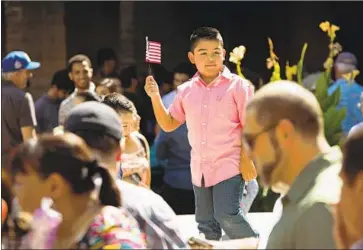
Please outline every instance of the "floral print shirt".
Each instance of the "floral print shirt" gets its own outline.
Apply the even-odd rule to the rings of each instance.
[[[97,215],[91,224],[87,234],[79,244],[80,249],[146,249],[145,235],[141,233],[137,222],[125,209],[108,206],[103,208],[101,213]]]

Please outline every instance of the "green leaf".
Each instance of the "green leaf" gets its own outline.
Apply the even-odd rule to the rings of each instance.
[[[331,106],[324,114],[325,131],[325,135],[330,145],[335,145],[339,143],[340,139],[340,135],[336,134],[341,134],[342,130],[341,126],[342,122],[345,118],[346,114],[346,112],[345,108],[339,109],[336,108],[336,106]]]
[[[319,77],[316,83],[315,95],[320,104],[323,111],[326,111],[327,109],[327,104],[326,106],[328,94],[328,89],[327,76],[326,72],[322,72]]]
[[[308,45],[307,43],[304,43],[301,54],[300,59],[297,65],[297,80],[300,85],[302,85],[303,66],[304,60],[304,59]]]
[[[339,104],[340,98],[341,93],[340,88],[337,88],[329,97],[328,95],[327,104],[326,103],[327,107],[328,108],[332,106],[336,107]]]

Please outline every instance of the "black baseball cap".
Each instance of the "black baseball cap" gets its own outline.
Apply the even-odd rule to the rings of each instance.
[[[88,101],[90,102],[85,102],[78,105],[72,109],[66,119],[64,126],[65,130],[70,132],[85,131],[83,130],[91,131],[100,132],[112,137],[120,141],[122,137],[122,125],[119,117],[117,113],[110,107],[104,104],[94,101]]]

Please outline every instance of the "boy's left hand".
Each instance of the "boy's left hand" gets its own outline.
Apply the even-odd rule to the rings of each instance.
[[[244,180],[246,181],[250,181],[257,178],[257,172],[252,160],[250,158],[244,149],[243,149],[241,153],[241,160],[240,167],[240,171]]]
[[[252,162],[252,160],[250,164],[246,164],[243,166],[241,166],[240,170],[243,178],[245,181],[249,181],[253,180],[257,178],[257,172]]]

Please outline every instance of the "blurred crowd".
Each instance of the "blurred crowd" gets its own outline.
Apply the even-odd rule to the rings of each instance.
[[[191,161],[187,124],[183,124],[172,132],[163,131],[157,124],[152,104],[144,90],[145,75],[134,65],[119,70],[119,62],[115,52],[109,48],[98,51],[96,67],[86,55],[78,54],[71,57],[66,68],[58,71],[53,75],[46,93],[34,102],[27,89],[34,70],[46,66],[32,61],[24,51],[10,52],[2,61],[2,142],[2,244],[4,248],[104,249],[168,249],[193,247],[195,242],[198,248],[235,248],[246,249],[258,247],[258,234],[252,239],[234,239],[222,242],[202,237],[191,242],[182,237],[176,214],[195,214],[195,200],[190,167]],[[336,79],[331,88],[341,88],[341,105],[348,108],[342,131],[348,139],[342,147],[328,145],[324,133],[324,118],[319,103],[310,91],[295,83],[283,81],[263,86],[246,105],[245,124],[243,131],[243,142],[255,162],[263,182],[282,195],[278,202],[284,207],[278,214],[280,219],[269,236],[267,248],[315,249],[322,248],[361,249],[363,245],[363,205],[361,198],[363,191],[363,88],[355,82],[348,86],[338,74],[348,70],[345,66],[357,65],[355,55],[343,52],[336,62]],[[153,65],[152,72],[158,85],[164,106],[168,108],[177,96],[178,86],[192,78],[197,70],[189,63],[181,63],[171,73],[159,65]],[[248,213],[260,187],[254,178],[244,184],[239,201],[244,214]],[[152,167],[163,167],[163,188],[157,193],[152,190]],[[289,183],[288,188],[280,183]]]

